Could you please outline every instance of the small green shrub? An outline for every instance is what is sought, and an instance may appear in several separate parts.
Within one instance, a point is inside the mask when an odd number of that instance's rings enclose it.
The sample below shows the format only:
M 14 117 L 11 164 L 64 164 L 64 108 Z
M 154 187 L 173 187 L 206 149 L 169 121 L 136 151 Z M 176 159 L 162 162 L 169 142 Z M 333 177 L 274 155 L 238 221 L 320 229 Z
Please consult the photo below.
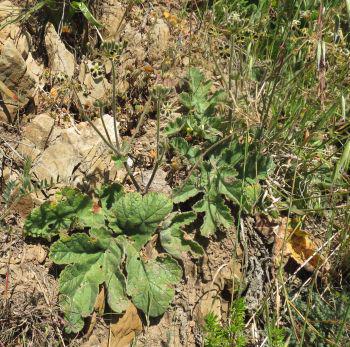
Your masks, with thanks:
M 201 234 L 207 237 L 215 232 L 219 226 L 227 228 L 233 225 L 233 220 L 229 206 L 227 202 L 241 207 L 244 212 L 251 212 L 253 208 L 256 204 L 261 194 L 261 186 L 259 181 L 267 177 L 268 172 L 272 165 L 272 161 L 269 158 L 257 157 L 252 150 L 246 159 L 244 146 L 237 143 L 237 141 L 231 141 L 228 146 L 218 148 L 215 153 L 213 153 L 206 158 L 191 175 L 183 187 L 175 189 L 173 195 L 173 201 L 176 203 L 184 202 L 191 198 L 196 197 L 199 199 L 193 206 L 193 211 L 197 213 L 204 213 L 204 218 L 201 230 Z M 187 141 L 181 138 L 175 138 L 170 142 L 179 155 L 185 157 L 191 165 L 200 160 L 199 155 L 199 149 L 194 146 L 190 146 Z
M 320 293 L 313 292 L 309 292 L 309 298 L 304 294 L 296 300 L 295 305 L 297 309 L 300 313 L 295 314 L 297 324 L 299 328 L 301 332 L 305 326 L 304 346 L 335 346 L 342 345 L 347 346 L 350 341 L 349 326 L 348 328 L 349 316 L 350 298 L 348 293 L 328 293 L 321 297 Z M 290 347 L 299 345 L 293 333 L 291 333 Z M 307 324 L 304 320 L 303 317 L 307 318 Z
M 212 82 L 210 81 L 206 81 L 202 72 L 195 68 L 191 68 L 188 75 L 186 82 L 188 85 L 188 92 L 182 92 L 179 96 L 180 101 L 184 109 L 182 116 L 169 123 L 164 132 L 169 136 L 173 136 L 179 134 L 186 136 L 189 135 L 196 137 L 198 139 L 203 139 L 213 143 L 218 139 L 225 127 L 225 117 L 217 112 L 217 106 L 224 100 L 224 93 L 221 89 L 211 94 Z
M 46 202 L 32 211 L 25 222 L 25 232 L 27 236 L 40 237 L 49 240 L 60 235 L 59 239 L 51 245 L 49 257 L 54 263 L 65 266 L 59 277 L 60 304 L 68 324 L 66 328 L 67 332 L 79 332 L 83 327 L 85 318 L 91 314 L 101 285 L 105 287 L 107 294 L 107 302 L 111 310 L 116 313 L 122 313 L 126 308 L 130 300 L 150 318 L 163 314 L 174 297 L 174 286 L 182 279 L 182 270 L 175 258 L 181 258 L 182 252 L 192 252 L 196 258 L 204 253 L 199 244 L 185 237 L 182 228 L 195 220 L 192 213 L 172 213 L 173 205 L 171 200 L 161 193 L 150 193 L 143 196 L 138 193 L 125 193 L 119 184 L 107 185 L 98 192 L 98 201 L 94 202 L 87 196 L 74 189 L 66 188 L 61 191 L 57 202 Z M 156 257 L 146 256 L 142 249 L 153 237 L 161 224 L 160 243 L 168 253 L 160 253 Z
M 235 300 L 232 306 L 230 316 L 230 323 L 226 326 L 222 326 L 219 321 L 217 316 L 213 313 L 209 313 L 205 318 L 204 334 L 205 332 L 204 345 L 206 347 L 229 347 L 233 346 L 238 347 L 242 347 L 246 346 L 246 340 L 244 332 L 245 324 L 245 303 L 243 298 L 238 298 L 240 299 Z

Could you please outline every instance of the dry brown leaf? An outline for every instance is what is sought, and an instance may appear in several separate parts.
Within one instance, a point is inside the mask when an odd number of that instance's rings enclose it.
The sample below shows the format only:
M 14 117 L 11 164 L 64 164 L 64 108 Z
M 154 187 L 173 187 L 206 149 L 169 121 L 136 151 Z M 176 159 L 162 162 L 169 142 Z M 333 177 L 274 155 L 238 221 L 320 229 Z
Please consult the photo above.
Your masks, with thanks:
M 322 264 L 324 260 L 319 254 L 315 254 L 318 248 L 316 242 L 311 240 L 308 234 L 298 228 L 294 229 L 288 226 L 288 218 L 282 218 L 275 234 L 275 240 L 273 250 L 273 260 L 276 267 L 277 267 L 286 259 L 291 257 L 295 262 L 301 265 L 307 260 L 309 261 L 303 267 L 308 271 L 313 272 L 318 264 Z M 325 268 L 328 268 L 327 263 Z M 311 256 L 312 258 L 308 260 Z
M 128 347 L 131 343 L 135 337 L 142 329 L 142 323 L 136 308 L 131 302 L 125 313 L 116 323 L 111 324 L 110 328 L 109 347 Z
M 105 306 L 105 289 L 102 285 L 99 293 L 97 296 L 94 307 L 94 311 L 91 317 L 89 324 L 86 335 L 89 336 L 91 335 L 96 324 L 97 316 L 97 315 L 101 316 L 103 314 Z
M 288 230 L 288 219 L 286 218 L 281 218 L 280 221 L 279 225 L 275 232 L 273 251 L 272 249 L 273 256 L 272 257 L 274 263 L 276 267 L 279 267 L 281 263 L 286 256 L 287 258 L 290 254 L 289 250 L 287 246 L 288 244 L 287 239 L 289 231 Z
M 288 246 L 290 250 L 292 258 L 300 265 L 304 263 L 308 258 L 312 256 L 312 258 L 305 264 L 304 268 L 308 271 L 313 272 L 317 266 L 322 264 L 325 260 L 318 254 L 314 254 L 318 248 L 316 244 L 309 237 L 307 233 L 301 230 L 297 229 L 292 234 L 288 243 Z

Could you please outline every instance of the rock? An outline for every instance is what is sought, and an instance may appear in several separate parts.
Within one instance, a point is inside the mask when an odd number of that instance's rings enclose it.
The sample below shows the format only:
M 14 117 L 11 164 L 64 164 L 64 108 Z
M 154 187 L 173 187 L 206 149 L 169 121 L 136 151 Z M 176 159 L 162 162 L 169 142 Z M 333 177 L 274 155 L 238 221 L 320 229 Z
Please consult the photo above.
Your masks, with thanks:
M 120 1 L 114 0 L 108 0 L 103 2 L 101 11 L 102 15 L 99 21 L 104 25 L 104 29 L 102 30 L 102 34 L 106 41 L 115 40 L 117 35 L 117 29 L 121 21 L 125 11 L 123 6 Z
M 39 65 L 34 59 L 31 53 L 29 53 L 26 62 L 27 68 L 34 78 L 36 83 L 37 84 L 38 84 L 42 75 L 44 71 L 44 69 L 43 65 Z
M 151 184 L 149 191 L 162 192 L 169 195 L 171 194 L 171 188 L 167 182 L 166 180 L 167 174 L 167 173 L 160 168 L 159 167 Z M 144 170 L 142 173 L 140 180 L 139 180 L 142 186 L 146 187 L 151 177 L 152 173 L 153 170 Z
M 30 36 L 23 30 L 20 27 L 17 22 L 11 23 L 11 21 L 15 20 L 17 14 L 20 9 L 9 0 L 0 2 L 0 22 L 2 23 L 6 21 L 10 23 L 4 27 L 0 32 L 0 44 L 3 44 L 7 39 L 11 39 L 22 56 L 25 60 L 27 58 L 30 48 L 31 43 Z
M 79 164 L 79 160 L 77 151 L 69 143 L 61 141 L 54 144 L 45 150 L 33 167 L 33 172 L 35 173 L 39 180 L 45 180 L 50 181 L 51 179 L 55 180 L 57 179 L 64 182 L 69 182 L 69 179 L 71 176 L 75 167 Z
M 73 54 L 67 50 L 64 44 L 61 40 L 54 27 L 50 22 L 47 26 L 45 33 L 45 43 L 48 56 L 49 64 L 50 69 L 52 74 L 63 74 L 71 78 L 74 74 L 75 68 L 75 59 Z
M 91 179 L 96 183 L 103 178 L 111 178 L 122 174 L 116 172 L 114 163 L 103 141 L 91 126 L 86 122 L 82 122 L 75 127 L 63 129 L 58 133 L 58 137 L 53 140 L 49 147 L 45 149 L 41 155 L 33 164 L 33 171 L 40 180 L 56 180 L 58 177 L 62 183 L 71 183 L 75 185 L 84 183 L 87 179 Z M 108 115 L 104 115 L 104 119 L 110 138 L 114 138 L 113 118 Z M 99 118 L 93 121 L 95 125 L 104 135 L 104 129 L 101 121 Z
M 46 145 L 47 145 L 54 126 L 54 119 L 47 114 L 42 114 L 35 116 L 32 122 L 24 126 L 23 133 L 23 139 L 17 149 L 20 154 L 25 157 L 29 157 L 33 160 L 44 150 Z
M 78 92 L 78 96 L 83 106 L 89 106 L 93 105 L 97 101 L 101 101 L 105 103 L 110 103 L 110 99 L 111 85 L 104 76 L 104 73 L 101 72 L 101 75 L 97 78 L 93 78 L 91 71 L 93 71 L 91 67 L 93 62 L 88 62 L 86 63 L 82 63 L 80 67 L 79 80 L 82 85 L 82 91 Z M 101 67 L 102 70 L 102 64 Z
M 12 122 L 15 116 L 21 108 L 22 108 L 33 98 L 35 89 L 35 79 L 31 72 L 27 70 L 26 63 L 12 41 L 9 39 L 4 42 L 1 52 L 0 61 L 0 81 L 4 83 L 5 87 L 9 89 L 9 91 L 16 94 L 15 98 L 10 96 L 10 94 L 2 93 L 3 101 L 0 105 L 0 120 Z
M 25 260 L 28 261 L 32 261 L 36 262 L 40 264 L 44 262 L 46 258 L 47 254 L 46 250 L 40 245 L 27 245 L 24 252 L 25 254 Z
M 156 60 L 160 58 L 161 53 L 165 52 L 168 47 L 169 44 L 170 34 L 169 28 L 165 21 L 161 19 L 157 19 L 157 20 L 154 26 L 151 31 L 150 36 L 151 46 L 149 52 L 150 57 L 152 60 Z
M 0 43 L 4 43 L 9 37 L 14 35 L 18 33 L 19 29 L 18 25 L 14 23 L 10 23 L 14 18 L 15 20 L 15 14 L 16 12 L 14 4 L 10 1 L 7 0 L 5 1 L 0 2 L 0 22 L 3 24 L 5 21 L 9 23 L 0 31 Z

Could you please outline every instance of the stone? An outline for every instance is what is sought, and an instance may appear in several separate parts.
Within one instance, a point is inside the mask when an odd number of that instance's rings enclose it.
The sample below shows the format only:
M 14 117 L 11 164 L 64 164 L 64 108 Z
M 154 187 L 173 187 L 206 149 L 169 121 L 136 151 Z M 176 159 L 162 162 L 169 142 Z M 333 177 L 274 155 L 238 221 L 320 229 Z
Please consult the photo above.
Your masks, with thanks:
M 121 2 L 116 0 L 107 0 L 103 2 L 101 11 L 102 15 L 100 21 L 104 27 L 102 31 L 102 34 L 106 41 L 115 40 L 117 35 L 117 29 L 123 17 L 125 9 Z
M 33 161 L 45 148 L 49 142 L 50 136 L 52 133 L 54 125 L 54 119 L 47 114 L 41 114 L 34 117 L 32 122 L 24 126 L 22 136 L 23 140 L 18 146 L 17 150 L 22 156 L 31 158 Z
M 33 172 L 35 173 L 39 180 L 45 180 L 50 181 L 51 179 L 60 181 L 66 183 L 68 183 L 71 176 L 75 167 L 79 164 L 80 160 L 77 149 L 71 146 L 71 144 L 63 141 L 60 141 L 48 147 L 34 164 L 33 167 Z
M 27 58 L 26 61 L 26 65 L 29 72 L 31 73 L 35 80 L 36 84 L 39 84 L 40 80 L 41 77 L 44 71 L 44 69 L 43 65 L 38 64 L 36 60 L 35 61 L 31 53 L 29 53 Z
M 52 74 L 63 74 L 69 77 L 73 77 L 75 70 L 75 59 L 73 54 L 67 50 L 64 44 L 61 40 L 54 27 L 50 22 L 47 26 L 45 33 L 45 43 L 48 56 L 48 63 Z
M 54 125 L 54 119 L 50 115 L 46 114 L 42 114 L 35 116 L 32 122 L 25 126 L 23 131 L 25 138 L 29 140 L 38 148 L 43 150 L 48 142 L 51 133 Z
M 63 183 L 70 183 L 74 185 L 82 184 L 88 180 L 98 183 L 102 179 L 120 178 L 123 170 L 118 173 L 116 172 L 114 163 L 111 159 L 111 155 L 103 141 L 88 122 L 81 122 L 75 127 L 60 130 L 57 136 L 36 160 L 33 164 L 33 171 L 40 180 L 58 180 Z M 113 116 L 103 115 L 105 123 L 110 139 L 114 138 Z M 100 118 L 93 121 L 94 125 L 105 135 L 102 123 Z
M 2 98 L 3 100 L 0 105 L 0 120 L 5 121 L 12 122 L 15 116 L 21 108 L 28 104 L 29 100 L 33 98 L 35 90 L 35 79 L 33 75 L 27 68 L 25 61 L 11 40 L 7 39 L 2 46 L 0 60 L 0 80 L 11 92 L 16 94 L 16 99 L 2 92 Z
M 153 60 L 159 59 L 161 57 L 161 53 L 165 52 L 169 45 L 170 35 L 169 27 L 163 19 L 157 19 L 150 33 L 150 38 L 151 44 L 149 52 L 150 58 Z
M 0 22 L 3 23 L 6 21 L 9 23 L 1 30 L 0 31 L 0 44 L 4 43 L 9 37 L 17 34 L 19 30 L 19 29 L 18 25 L 14 23 L 10 23 L 14 18 L 15 20 L 15 13 L 17 12 L 14 5 L 11 1 L 5 0 L 7 1 L 1 1 L 0 4 Z
M 25 60 L 28 56 L 31 44 L 31 40 L 30 35 L 20 28 L 19 24 L 17 22 L 11 23 L 11 21 L 16 19 L 16 15 L 20 9 L 16 6 L 10 1 L 7 0 L 0 2 L 0 22 L 3 23 L 6 21 L 9 23 L 0 31 L 0 45 L 4 43 L 7 39 L 11 39 L 20 53 Z

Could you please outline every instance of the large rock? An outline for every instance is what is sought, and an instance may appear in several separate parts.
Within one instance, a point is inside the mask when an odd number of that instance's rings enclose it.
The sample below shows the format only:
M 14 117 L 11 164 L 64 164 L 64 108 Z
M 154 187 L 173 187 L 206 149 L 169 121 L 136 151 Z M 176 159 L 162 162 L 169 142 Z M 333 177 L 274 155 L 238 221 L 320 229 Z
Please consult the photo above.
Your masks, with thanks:
M 66 129 L 62 129 L 57 133 L 58 135 L 44 151 L 33 164 L 33 171 L 40 180 L 56 180 L 58 177 L 60 182 L 66 183 L 70 183 L 75 185 L 84 183 L 88 179 L 96 182 L 101 181 L 103 177 L 113 178 L 112 176 L 117 175 L 115 167 L 108 150 L 102 140 L 92 127 L 86 122 L 82 122 L 76 126 Z M 104 115 L 104 120 L 109 134 L 112 139 L 114 138 L 113 118 L 108 115 Z M 99 118 L 93 121 L 97 128 L 104 134 L 103 125 Z
M 47 114 L 42 114 L 35 116 L 32 122 L 24 126 L 22 134 L 22 140 L 17 149 L 17 150 L 22 156 L 31 158 L 33 160 L 38 157 L 41 153 L 49 144 L 50 136 L 52 135 L 54 124 L 54 119 Z
M 35 79 L 32 73 L 27 70 L 26 63 L 14 44 L 10 39 L 7 39 L 1 48 L 0 65 L 0 81 L 4 84 L 6 89 L 11 93 L 1 90 L 1 94 L 3 100 L 0 104 L 0 120 L 12 122 L 19 109 L 23 108 L 33 97 L 35 89 Z M 12 96 L 14 92 L 16 96 Z
M 16 6 L 10 1 L 7 0 L 0 2 L 0 23 L 2 24 L 6 23 L 7 24 L 0 32 L 0 44 L 3 44 L 6 40 L 11 39 L 22 56 L 25 60 L 27 58 L 30 48 L 31 42 L 30 37 L 24 30 L 23 31 L 15 20 L 18 13 L 21 9 Z
M 105 40 L 115 40 L 118 33 L 117 32 L 118 27 L 122 19 L 125 10 L 123 6 L 120 1 L 116 0 L 107 0 L 103 2 L 101 11 L 102 15 L 99 21 L 104 25 L 104 29 L 102 30 L 102 34 Z
M 162 53 L 163 53 L 169 48 L 170 32 L 169 27 L 163 19 L 157 19 L 157 20 L 152 29 L 150 33 L 150 37 L 151 45 L 149 51 L 149 55 L 151 60 L 157 60 L 162 57 Z
M 73 54 L 67 50 L 64 44 L 61 40 L 54 27 L 50 22 L 46 27 L 45 36 L 45 43 L 48 56 L 48 60 L 49 66 L 52 74 L 63 74 L 71 78 L 74 74 L 75 68 L 75 59 Z

